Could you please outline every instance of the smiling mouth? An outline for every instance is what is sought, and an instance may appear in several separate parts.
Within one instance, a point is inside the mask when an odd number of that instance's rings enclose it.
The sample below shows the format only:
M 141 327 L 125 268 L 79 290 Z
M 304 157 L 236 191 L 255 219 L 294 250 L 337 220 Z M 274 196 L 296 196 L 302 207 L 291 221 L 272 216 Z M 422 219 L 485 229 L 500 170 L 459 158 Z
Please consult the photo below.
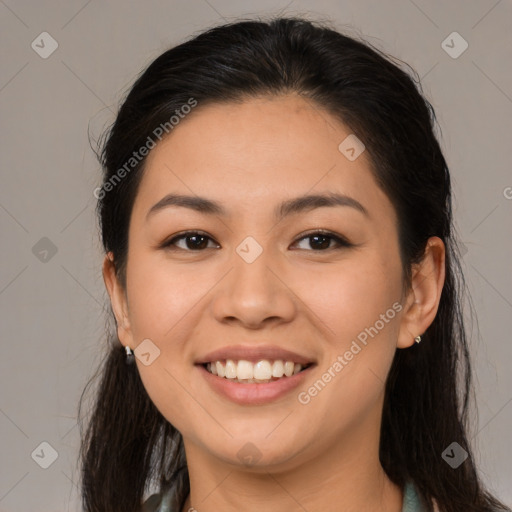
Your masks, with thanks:
M 202 365 L 208 372 L 221 378 L 235 382 L 242 383 L 259 383 L 263 384 L 291 377 L 310 367 L 312 364 L 303 365 L 292 361 L 278 360 L 261 360 L 255 363 L 245 360 L 233 360 L 229 359 L 221 361 L 213 361 Z

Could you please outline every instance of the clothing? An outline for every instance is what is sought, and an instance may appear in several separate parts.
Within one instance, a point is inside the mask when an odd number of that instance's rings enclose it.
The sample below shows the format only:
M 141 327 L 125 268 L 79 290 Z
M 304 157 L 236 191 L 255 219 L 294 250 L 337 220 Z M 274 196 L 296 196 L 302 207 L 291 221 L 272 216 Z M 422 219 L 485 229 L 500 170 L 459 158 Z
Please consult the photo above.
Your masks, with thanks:
M 161 494 L 154 494 L 146 500 L 141 511 L 142 512 L 181 512 L 178 508 L 178 504 L 172 503 L 175 497 L 171 489 L 165 493 Z M 422 505 L 414 484 L 411 482 L 404 487 L 404 496 L 402 512 L 422 512 L 425 510 Z
M 421 502 L 415 487 L 411 482 L 406 484 L 404 491 L 404 497 L 403 501 L 402 512 L 420 512 L 424 511 L 424 507 Z
M 149 497 L 144 503 L 142 507 L 141 512 L 181 512 L 178 508 L 173 502 L 175 497 L 172 489 L 167 492 L 163 494 L 154 494 Z

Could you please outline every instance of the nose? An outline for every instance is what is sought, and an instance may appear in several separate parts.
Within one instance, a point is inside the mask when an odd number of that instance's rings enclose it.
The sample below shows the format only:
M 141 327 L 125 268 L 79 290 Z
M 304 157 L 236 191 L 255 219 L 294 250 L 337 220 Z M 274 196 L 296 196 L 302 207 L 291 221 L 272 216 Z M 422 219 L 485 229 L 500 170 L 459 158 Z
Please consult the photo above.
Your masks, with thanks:
M 230 263 L 233 265 L 231 270 L 217 287 L 212 306 L 215 318 L 221 323 L 238 323 L 248 329 L 258 329 L 273 323 L 277 324 L 291 322 L 296 315 L 297 305 L 297 298 L 293 292 L 293 286 L 283 269 L 271 255 L 269 251 L 263 250 L 259 257 L 250 263 L 235 253 Z

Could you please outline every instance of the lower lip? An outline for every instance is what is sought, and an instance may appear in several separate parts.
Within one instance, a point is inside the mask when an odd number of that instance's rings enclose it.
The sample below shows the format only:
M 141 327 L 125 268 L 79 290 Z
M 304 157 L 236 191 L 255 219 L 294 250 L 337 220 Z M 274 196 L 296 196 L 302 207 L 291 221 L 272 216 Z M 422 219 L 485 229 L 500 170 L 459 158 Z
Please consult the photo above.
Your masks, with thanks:
M 240 383 L 214 375 L 201 365 L 196 365 L 210 386 L 218 393 L 236 403 L 242 405 L 260 405 L 268 403 L 278 399 L 290 392 L 301 384 L 315 365 L 310 366 L 304 370 L 290 377 L 284 377 L 268 383 Z

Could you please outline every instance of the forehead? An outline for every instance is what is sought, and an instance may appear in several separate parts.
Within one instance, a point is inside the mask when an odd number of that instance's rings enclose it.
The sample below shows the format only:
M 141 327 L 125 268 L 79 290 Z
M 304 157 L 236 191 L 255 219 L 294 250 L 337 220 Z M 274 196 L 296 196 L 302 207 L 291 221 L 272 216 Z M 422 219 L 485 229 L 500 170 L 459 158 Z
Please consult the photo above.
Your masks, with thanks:
M 134 207 L 140 215 L 170 191 L 214 198 L 233 206 L 239 211 L 248 205 L 256 205 L 260 208 L 273 208 L 272 200 L 322 191 L 331 191 L 349 195 L 369 206 L 389 202 L 376 183 L 371 172 L 368 155 L 364 152 L 352 162 L 340 151 L 339 146 L 352 132 L 339 120 L 315 103 L 296 95 L 252 98 L 240 103 L 228 102 L 199 105 L 172 130 L 149 154 L 146 161 L 144 174 Z

